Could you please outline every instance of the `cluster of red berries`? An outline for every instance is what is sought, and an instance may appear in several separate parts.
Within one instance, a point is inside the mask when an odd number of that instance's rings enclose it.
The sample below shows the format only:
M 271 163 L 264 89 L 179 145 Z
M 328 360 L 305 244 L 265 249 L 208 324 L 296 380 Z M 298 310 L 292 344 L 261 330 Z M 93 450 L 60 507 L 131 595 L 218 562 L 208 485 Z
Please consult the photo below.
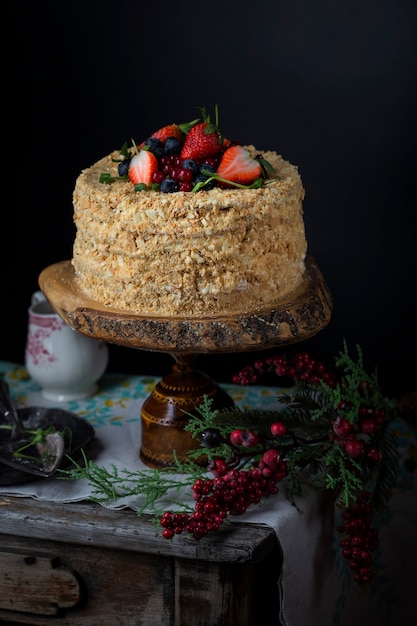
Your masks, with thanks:
M 378 533 L 377 529 L 371 527 L 372 516 L 370 502 L 371 497 L 369 492 L 363 491 L 357 501 L 348 508 L 343 514 L 344 522 L 338 527 L 338 531 L 343 537 L 340 542 L 342 557 L 348 561 L 351 569 L 354 573 L 354 579 L 356 583 L 360 585 L 371 582 L 372 574 L 370 568 L 372 561 L 372 554 L 376 549 L 378 545 Z
M 262 360 L 258 360 L 252 365 L 248 365 L 238 372 L 232 379 L 233 383 L 242 385 L 257 384 L 262 378 L 271 374 L 281 377 L 289 377 L 295 382 L 302 381 L 312 384 L 317 384 L 321 380 L 331 387 L 335 386 L 336 380 L 336 376 L 328 371 L 323 363 L 314 359 L 307 352 L 301 352 L 290 357 L 284 356 L 273 356 Z
M 356 459 L 365 457 L 369 462 L 379 463 L 382 459 L 382 455 L 379 449 L 369 444 L 368 441 L 387 420 L 386 412 L 382 409 L 378 409 L 362 406 L 359 411 L 359 418 L 358 422 L 352 423 L 345 418 L 340 416 L 337 417 L 332 426 L 335 434 L 335 441 L 340 447 L 344 448 L 349 457 Z
M 176 534 L 187 532 L 196 539 L 200 539 L 211 531 L 217 531 L 228 515 L 241 515 L 253 504 L 258 504 L 263 498 L 277 494 L 279 490 L 277 484 L 287 476 L 288 468 L 278 449 L 274 447 L 264 450 L 260 459 L 247 469 L 239 469 L 230 466 L 238 462 L 239 454 L 232 456 L 228 463 L 224 458 L 214 458 L 207 464 L 215 479 L 197 479 L 192 488 L 192 495 L 196 503 L 193 514 L 166 511 L 159 522 L 164 529 L 162 537 L 170 539 Z M 229 441 L 235 452 L 238 447 L 255 449 L 260 441 L 258 435 L 250 430 L 236 429 L 230 433 Z M 202 433 L 201 439 L 206 448 L 216 447 L 223 438 L 217 429 L 209 428 Z M 270 428 L 273 439 L 286 435 L 286 426 L 281 422 L 274 422 Z
M 192 191 L 195 185 L 196 179 L 201 170 L 215 172 L 218 166 L 219 159 L 211 158 L 205 158 L 201 165 L 189 160 L 183 160 L 178 153 L 160 157 L 158 161 L 159 167 L 152 175 L 152 184 L 160 185 L 167 177 L 177 185 L 177 190 L 187 192 Z M 203 180 L 208 176 L 203 176 L 196 181 Z
M 279 493 L 277 483 L 281 481 L 288 472 L 284 462 L 277 459 L 271 465 L 275 465 L 275 469 L 265 463 L 246 470 L 231 469 L 213 479 L 197 479 L 192 488 L 193 498 L 196 503 L 192 514 L 166 511 L 159 522 L 164 529 L 163 538 L 171 539 L 175 534 L 188 533 L 198 540 L 205 536 L 208 532 L 217 531 L 226 518 L 230 515 L 241 515 L 253 504 L 257 504 L 264 498 Z M 215 464 L 215 474 L 220 472 L 220 464 Z M 266 466 L 271 469 L 267 478 L 264 471 Z

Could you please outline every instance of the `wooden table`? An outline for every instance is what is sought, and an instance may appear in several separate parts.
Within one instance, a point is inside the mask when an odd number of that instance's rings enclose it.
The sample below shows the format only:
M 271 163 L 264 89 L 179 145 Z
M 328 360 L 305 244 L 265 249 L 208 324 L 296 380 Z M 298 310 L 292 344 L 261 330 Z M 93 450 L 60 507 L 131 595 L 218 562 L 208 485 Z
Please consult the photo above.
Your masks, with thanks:
M 92 626 L 253 626 L 268 618 L 268 625 L 278 625 L 279 599 L 277 582 L 282 564 L 280 547 L 273 529 L 265 525 L 245 524 L 225 524 L 220 531 L 199 541 L 186 536 L 178 536 L 171 542 L 163 538 L 153 519 L 145 515 L 137 516 L 133 510 L 114 511 L 90 502 L 63 504 L 54 504 L 27 498 L 0 496 L 0 624 L 10 624 Z

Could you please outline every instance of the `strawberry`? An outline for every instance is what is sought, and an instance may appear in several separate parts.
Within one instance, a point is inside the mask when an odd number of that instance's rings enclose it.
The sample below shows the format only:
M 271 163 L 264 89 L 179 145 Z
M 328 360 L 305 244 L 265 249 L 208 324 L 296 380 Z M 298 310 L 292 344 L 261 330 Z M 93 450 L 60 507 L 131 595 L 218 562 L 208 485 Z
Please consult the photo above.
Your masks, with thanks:
M 159 140 L 164 143 L 168 137 L 173 137 L 181 141 L 183 135 L 180 126 L 176 124 L 171 124 L 163 127 L 152 134 L 151 137 L 155 138 Z
M 150 187 L 153 173 L 158 170 L 159 166 L 158 161 L 154 154 L 147 150 L 141 150 L 131 158 L 128 172 L 128 176 L 130 180 L 134 185 L 143 184 L 148 188 Z
M 187 159 L 198 160 L 214 157 L 219 154 L 222 148 L 222 144 L 223 140 L 217 127 L 208 121 L 204 121 L 193 126 L 186 136 L 180 157 L 183 160 Z
M 200 119 L 196 119 L 190 122 L 178 124 L 170 124 L 163 127 L 151 134 L 150 137 L 158 139 L 162 144 L 165 143 L 166 139 L 173 137 L 182 142 L 184 134 L 188 132 Z M 140 149 L 144 146 L 145 142 L 144 140 L 138 147 Z
M 178 124 L 171 124 L 163 127 L 153 133 L 150 137 L 158 139 L 161 143 L 165 142 L 167 138 L 172 137 L 182 141 L 182 132 Z M 143 141 L 137 146 L 139 150 L 142 149 L 145 144 L 145 141 Z
M 231 146 L 233 142 L 226 138 L 223 138 L 222 147 L 223 151 L 224 151 Z
M 258 178 L 262 177 L 262 169 L 260 163 L 252 157 L 247 149 L 240 145 L 233 145 L 224 152 L 216 173 L 223 178 L 236 183 L 246 185 L 250 185 Z M 218 183 L 226 187 L 227 183 Z

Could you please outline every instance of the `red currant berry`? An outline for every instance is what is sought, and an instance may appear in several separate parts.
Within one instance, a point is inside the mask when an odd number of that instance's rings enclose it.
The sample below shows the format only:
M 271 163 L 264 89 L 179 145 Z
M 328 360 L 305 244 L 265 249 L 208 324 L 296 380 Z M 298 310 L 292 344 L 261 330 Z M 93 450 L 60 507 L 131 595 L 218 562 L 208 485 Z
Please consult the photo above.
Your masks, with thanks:
M 271 468 L 275 468 L 277 466 L 280 455 L 278 451 L 278 450 L 272 448 L 270 449 L 269 449 L 263 454 L 262 459 L 263 463 L 264 463 Z
M 349 433 L 350 433 L 352 427 L 349 421 L 341 417 L 339 415 L 333 423 L 333 431 L 339 436 L 345 436 Z
M 157 170 L 153 173 L 152 178 L 152 182 L 156 184 L 160 184 L 165 177 L 165 173 L 164 172 L 160 170 Z
M 280 437 L 286 434 L 287 430 L 286 426 L 284 423 L 277 421 L 279 422 L 274 422 L 271 426 L 271 434 L 275 437 Z
M 191 182 L 193 178 L 193 174 L 192 174 L 191 170 L 184 168 L 179 168 L 178 175 L 178 180 L 180 181 L 187 182 Z
M 237 429 L 233 431 L 232 432 L 229 437 L 230 441 L 233 445 L 242 445 L 242 436 L 244 431 L 241 429 Z
M 249 430 L 247 431 L 243 431 L 242 436 L 242 445 L 246 447 L 252 447 L 256 446 L 259 442 L 259 438 L 257 434 L 253 431 Z
M 219 477 L 224 475 L 227 471 L 227 466 L 226 462 L 222 459 L 217 459 L 213 460 L 209 463 L 208 468 L 212 473 L 214 476 Z
M 173 515 L 169 512 L 165 512 L 160 520 L 160 525 L 164 527 L 165 528 L 169 528 L 172 526 L 173 522 Z
M 375 433 L 378 427 L 378 423 L 377 423 L 376 419 L 372 418 L 373 417 L 369 417 L 364 419 L 363 419 L 360 426 L 361 431 L 366 434 L 371 434 Z
M 193 184 L 191 182 L 181 181 L 178 186 L 179 190 L 180 191 L 187 192 L 191 192 L 193 188 Z
M 361 456 L 364 452 L 364 448 L 365 448 L 363 441 L 356 439 L 352 439 L 347 441 L 345 449 L 347 454 L 351 457 L 353 458 L 357 458 Z
M 174 534 L 174 531 L 170 529 L 166 528 L 163 532 L 162 534 L 165 539 L 169 539 L 173 538 Z
M 382 453 L 376 448 L 370 448 L 367 452 L 366 457 L 372 461 L 376 463 L 380 463 L 382 459 Z
M 376 419 L 378 424 L 382 424 L 386 419 L 387 417 L 386 413 L 384 409 L 378 409 L 374 411 L 375 420 Z

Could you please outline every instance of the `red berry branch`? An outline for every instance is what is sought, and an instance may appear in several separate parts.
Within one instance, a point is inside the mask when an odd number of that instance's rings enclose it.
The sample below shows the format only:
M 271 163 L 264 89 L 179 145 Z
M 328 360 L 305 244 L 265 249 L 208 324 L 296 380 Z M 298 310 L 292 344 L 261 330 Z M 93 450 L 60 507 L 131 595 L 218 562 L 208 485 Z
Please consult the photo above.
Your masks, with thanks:
M 337 529 L 342 536 L 340 543 L 342 557 L 347 560 L 351 569 L 354 573 L 354 579 L 356 583 L 361 584 L 369 583 L 372 578 L 372 572 L 370 568 L 372 561 L 372 554 L 376 549 L 378 545 L 378 531 L 371 527 L 372 520 L 371 495 L 369 492 L 363 491 L 356 502 L 346 508 L 343 514 L 343 522 Z
M 357 347 L 357 360 L 351 359 L 345 343 L 344 348 L 335 360 L 334 372 L 305 352 L 289 357 L 281 355 L 260 360 L 245 367 L 233 377 L 233 382 L 244 385 L 267 383 L 277 383 L 277 408 L 273 410 L 232 408 L 222 411 L 214 410 L 208 397 L 189 417 L 185 429 L 201 442 L 201 446 L 189 452 L 187 463 L 177 462 L 173 469 L 161 470 L 121 471 L 114 467 L 112 473 L 87 460 L 84 468 L 75 464 L 75 469 L 65 472 L 72 478 L 86 478 L 96 487 L 93 499 L 99 502 L 133 494 L 143 497 L 142 511 L 153 512 L 166 539 L 185 533 L 199 541 L 210 532 L 216 532 L 230 516 L 241 515 L 250 507 L 279 492 L 279 485 L 285 478 L 290 502 L 300 510 L 297 500 L 306 488 L 322 491 L 329 490 L 334 496 L 336 508 L 341 519 L 339 526 L 341 553 L 349 566 L 358 585 L 368 583 L 372 578 L 372 555 L 378 543 L 378 533 L 372 525 L 377 515 L 384 511 L 397 475 L 396 441 L 392 430 L 388 426 L 395 412 L 395 404 L 383 396 L 375 374 L 370 375 L 365 371 L 361 350 Z M 171 511 L 158 508 L 159 499 L 173 493 Z M 184 497 L 185 490 L 190 488 L 192 497 Z
M 244 513 L 248 507 L 279 491 L 278 485 L 284 478 L 288 478 L 290 499 L 296 507 L 295 497 L 301 495 L 304 485 L 316 489 L 330 489 L 335 495 L 335 503 L 344 522 L 338 527 L 342 556 L 348 561 L 356 582 L 362 584 L 371 581 L 372 554 L 378 543 L 378 532 L 371 526 L 373 518 L 388 500 L 396 467 L 395 455 L 388 455 L 391 433 L 386 431 L 393 405 L 382 395 L 375 375 L 370 376 L 365 372 L 360 348 L 357 363 L 351 359 L 346 346 L 336 361 L 335 372 L 330 372 L 323 364 L 304 352 L 288 358 L 284 355 L 265 358 L 245 367 L 232 378 L 234 383 L 245 385 L 263 383 L 266 379 L 290 382 L 290 390 L 278 395 L 279 403 L 285 407 L 276 412 L 230 410 L 219 413 L 208 406 L 199 408 L 200 417 L 192 416 L 186 429 L 201 439 L 202 449 L 189 453 L 196 461 L 203 454 L 208 456 L 207 468 L 216 478 L 196 481 L 192 489 L 196 503 L 194 512 L 181 515 L 166 512 L 161 519 L 164 537 L 170 538 L 185 531 L 197 539 L 218 528 L 229 516 Z M 372 485 L 373 496 L 366 489 Z

